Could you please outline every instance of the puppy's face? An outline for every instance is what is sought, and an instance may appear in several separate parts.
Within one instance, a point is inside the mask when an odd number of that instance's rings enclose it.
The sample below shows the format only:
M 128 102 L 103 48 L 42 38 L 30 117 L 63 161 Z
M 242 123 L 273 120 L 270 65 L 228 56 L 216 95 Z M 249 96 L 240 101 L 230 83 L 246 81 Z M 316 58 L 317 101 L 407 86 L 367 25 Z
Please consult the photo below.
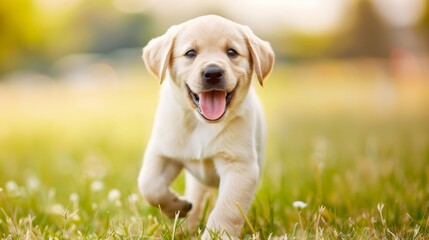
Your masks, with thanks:
M 176 26 L 171 27 L 164 35 L 151 41 L 145 49 L 143 55 L 147 68 L 162 81 L 168 68 L 173 83 L 182 91 L 182 97 L 187 101 L 187 107 L 193 109 L 198 118 L 211 122 L 216 122 L 235 110 L 244 100 L 249 88 L 253 72 L 255 72 L 261 84 L 271 70 L 274 59 L 274 55 L 268 43 L 259 39 L 246 27 L 217 16 L 211 15 L 197 18 Z
M 183 27 L 181 32 L 177 36 L 174 49 L 172 55 L 172 62 L 171 75 L 174 82 L 183 89 L 183 93 L 187 98 L 190 107 L 196 110 L 200 116 L 209 121 L 215 121 L 221 119 L 223 115 L 230 111 L 243 97 L 249 86 L 252 72 L 249 52 L 244 37 L 234 24 L 224 21 L 191 21 Z

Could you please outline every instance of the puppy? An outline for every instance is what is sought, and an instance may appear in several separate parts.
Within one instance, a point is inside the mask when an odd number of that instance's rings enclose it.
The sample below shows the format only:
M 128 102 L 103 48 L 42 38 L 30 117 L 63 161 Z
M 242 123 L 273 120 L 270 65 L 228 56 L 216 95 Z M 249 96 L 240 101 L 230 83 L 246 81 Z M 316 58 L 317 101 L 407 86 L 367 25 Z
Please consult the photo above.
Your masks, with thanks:
M 265 131 L 261 106 L 251 85 L 252 75 L 255 75 L 261 85 L 272 69 L 274 61 L 274 53 L 269 43 L 260 39 L 247 27 L 215 15 L 209 15 L 196 18 L 172 27 L 163 35 L 150 41 L 143 51 L 143 58 L 147 69 L 161 81 L 161 93 L 151 137 L 146 149 L 138 181 L 140 192 L 151 205 L 160 207 L 166 216 L 173 217 L 178 213 L 180 217 L 188 216 L 188 223 L 191 230 L 197 226 L 202 213 L 205 195 L 211 187 L 219 187 L 218 199 L 207 221 L 203 239 L 210 238 L 210 232 L 216 232 L 224 237 L 228 235 L 238 237 L 244 221 L 236 204 L 246 211 L 249 209 L 259 179 L 261 163 L 264 152 Z M 180 198 L 168 187 L 183 169 L 186 169 L 186 190 L 184 198 Z

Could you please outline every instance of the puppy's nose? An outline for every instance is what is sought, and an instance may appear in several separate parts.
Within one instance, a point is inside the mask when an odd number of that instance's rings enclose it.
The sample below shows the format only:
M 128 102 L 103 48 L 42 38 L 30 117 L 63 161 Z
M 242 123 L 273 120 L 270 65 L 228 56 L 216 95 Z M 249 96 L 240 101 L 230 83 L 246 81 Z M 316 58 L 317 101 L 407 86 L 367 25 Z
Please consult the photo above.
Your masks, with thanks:
M 223 77 L 224 72 L 223 71 L 220 67 L 216 66 L 209 66 L 203 71 L 202 76 L 204 81 L 210 84 L 215 84 L 219 82 Z

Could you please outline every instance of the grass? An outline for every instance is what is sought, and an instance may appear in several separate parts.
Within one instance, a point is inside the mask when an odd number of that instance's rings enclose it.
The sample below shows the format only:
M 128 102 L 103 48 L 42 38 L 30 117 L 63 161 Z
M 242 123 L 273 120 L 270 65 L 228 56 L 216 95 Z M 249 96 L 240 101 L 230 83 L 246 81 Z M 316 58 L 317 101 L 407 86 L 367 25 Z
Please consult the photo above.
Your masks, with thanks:
M 411 79 L 403 80 L 389 72 L 382 63 L 361 61 L 357 62 L 326 62 L 311 64 L 278 66 L 263 88 L 257 87 L 265 107 L 269 129 L 268 146 L 260 185 L 242 232 L 243 239 L 274 239 L 279 237 L 301 239 L 428 239 L 429 233 L 429 87 L 427 82 L 415 76 Z M 21 87 L 9 84 L 0 84 L 0 237 L 6 239 L 82 239 L 112 238 L 117 239 L 188 239 L 193 235 L 186 230 L 186 219 L 165 219 L 158 209 L 150 207 L 137 193 L 136 181 L 145 145 L 149 137 L 157 99 L 158 83 L 150 77 L 135 73 L 128 82 L 91 88 L 76 89 L 61 83 L 50 84 L 42 87 Z M 183 191 L 183 175 L 172 186 L 179 192 Z M 308 204 L 305 208 L 293 208 L 294 201 L 302 201 Z M 207 204 L 210 209 L 212 201 Z

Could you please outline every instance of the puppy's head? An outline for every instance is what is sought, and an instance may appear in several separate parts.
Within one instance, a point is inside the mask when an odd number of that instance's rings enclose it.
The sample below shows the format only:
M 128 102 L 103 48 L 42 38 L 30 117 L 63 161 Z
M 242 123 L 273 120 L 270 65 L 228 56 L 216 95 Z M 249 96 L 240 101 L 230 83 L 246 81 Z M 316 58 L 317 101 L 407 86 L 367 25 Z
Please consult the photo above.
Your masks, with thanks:
M 180 89 L 187 103 L 187 107 L 194 110 L 197 116 L 206 121 L 213 122 L 220 120 L 224 116 L 232 113 L 243 101 L 248 91 L 253 73 L 255 74 L 261 85 L 271 70 L 274 62 L 274 54 L 268 42 L 261 40 L 246 26 L 240 25 L 224 18 L 213 15 L 209 15 L 193 19 L 179 25 L 173 26 L 163 35 L 150 41 L 143 51 L 143 59 L 148 70 L 163 81 L 168 70 L 174 85 Z

